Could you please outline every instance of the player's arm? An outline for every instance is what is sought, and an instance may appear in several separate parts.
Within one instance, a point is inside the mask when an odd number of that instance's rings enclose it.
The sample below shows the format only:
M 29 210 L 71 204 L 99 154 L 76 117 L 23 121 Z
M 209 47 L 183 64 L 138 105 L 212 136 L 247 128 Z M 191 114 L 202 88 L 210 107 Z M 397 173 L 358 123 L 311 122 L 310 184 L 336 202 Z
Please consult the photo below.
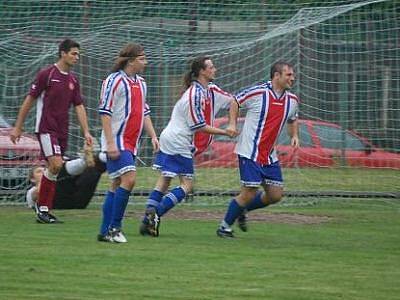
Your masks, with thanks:
M 93 138 L 90 133 L 89 131 L 87 117 L 86 111 L 82 103 L 81 105 L 76 105 L 75 108 L 76 114 L 79 122 L 85 139 L 87 144 L 90 146 L 93 144 Z
M 299 133 L 298 125 L 298 121 L 297 119 L 295 120 L 288 120 L 287 125 L 288 134 L 291 138 L 291 146 L 295 148 L 298 148 L 300 145 L 299 136 L 298 131 Z
M 239 105 L 235 99 L 233 99 L 230 104 L 229 115 L 229 121 L 228 126 L 226 130 L 229 132 L 229 136 L 233 137 L 238 135 L 237 128 L 237 120 L 239 113 Z
M 226 129 L 222 129 L 214 127 L 207 125 L 206 125 L 202 127 L 197 130 L 203 132 L 210 134 L 217 135 L 226 135 L 232 137 L 234 137 L 235 136 L 230 134 Z
M 158 152 L 160 147 L 159 144 L 159 142 L 151 119 L 149 115 L 148 115 L 144 117 L 144 129 L 146 132 L 151 138 L 153 149 L 154 152 Z
M 112 133 L 111 120 L 111 116 L 107 114 L 101 114 L 101 116 L 102 126 L 107 147 L 107 155 L 110 159 L 114 160 L 118 158 L 120 154 L 120 153 L 115 143 L 114 138 Z
M 33 105 L 36 100 L 37 99 L 30 95 L 27 95 L 19 111 L 18 116 L 13 129 L 10 134 L 10 140 L 15 144 L 18 142 L 22 133 L 23 125 L 28 114 Z

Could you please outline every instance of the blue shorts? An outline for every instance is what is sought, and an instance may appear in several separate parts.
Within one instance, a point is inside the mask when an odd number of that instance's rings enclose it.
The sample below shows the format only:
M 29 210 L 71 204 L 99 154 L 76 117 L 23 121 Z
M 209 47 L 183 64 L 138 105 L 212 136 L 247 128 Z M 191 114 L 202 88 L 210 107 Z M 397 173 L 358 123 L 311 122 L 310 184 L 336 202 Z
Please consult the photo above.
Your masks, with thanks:
M 117 178 L 126 173 L 130 171 L 136 171 L 135 162 L 136 158 L 134 154 L 130 151 L 126 150 L 122 150 L 120 154 L 119 158 L 115 160 L 111 160 L 111 159 L 107 157 L 106 167 L 110 178 L 113 179 Z
M 159 151 L 156 155 L 154 160 L 153 169 L 159 170 L 164 177 L 168 177 L 183 176 L 189 178 L 193 178 L 194 174 L 193 159 L 184 157 L 178 154 L 176 155 L 172 155 L 166 154 L 161 151 Z
M 258 163 L 252 160 L 245 158 L 239 155 L 239 163 L 240 179 L 243 186 L 250 187 L 257 187 L 261 184 L 264 183 L 268 185 L 283 186 L 283 181 L 281 169 L 279 161 L 271 164 L 262 166 Z

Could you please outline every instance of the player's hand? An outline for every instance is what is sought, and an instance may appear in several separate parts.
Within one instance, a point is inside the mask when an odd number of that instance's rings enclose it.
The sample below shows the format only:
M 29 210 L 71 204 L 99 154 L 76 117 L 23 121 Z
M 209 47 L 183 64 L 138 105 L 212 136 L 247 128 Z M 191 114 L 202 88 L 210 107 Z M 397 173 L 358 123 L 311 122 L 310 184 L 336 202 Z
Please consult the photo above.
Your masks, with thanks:
M 88 146 L 93 146 L 93 139 L 92 135 L 88 132 L 84 134 L 85 141 Z
M 22 132 L 22 130 L 16 127 L 14 127 L 11 132 L 10 135 L 10 139 L 13 144 L 17 144 L 15 143 L 19 142 Z
M 232 126 L 228 126 L 226 129 L 226 132 L 228 136 L 232 138 L 238 136 L 239 134 L 239 133 L 236 128 Z
M 295 136 L 291 138 L 291 146 L 294 148 L 299 148 L 300 144 L 299 137 L 297 136 Z
M 160 148 L 160 145 L 157 137 L 153 137 L 151 140 L 153 149 L 153 153 L 159 152 Z
M 107 144 L 107 157 L 111 159 L 111 160 L 115 160 L 119 158 L 120 154 L 120 152 L 114 143 L 110 144 Z

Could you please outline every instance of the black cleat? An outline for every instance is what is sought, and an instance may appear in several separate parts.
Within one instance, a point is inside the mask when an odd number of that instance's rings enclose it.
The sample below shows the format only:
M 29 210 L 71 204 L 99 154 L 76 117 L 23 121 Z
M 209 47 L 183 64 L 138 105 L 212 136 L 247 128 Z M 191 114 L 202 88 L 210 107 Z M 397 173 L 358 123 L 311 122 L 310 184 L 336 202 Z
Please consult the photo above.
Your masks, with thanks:
M 55 223 L 60 224 L 64 223 L 63 221 L 59 219 L 55 216 L 49 213 L 48 212 L 49 217 L 54 221 L 51 223 Z
M 36 219 L 37 222 L 43 224 L 52 224 L 56 221 L 55 220 L 52 215 L 51 216 L 48 212 L 48 208 L 45 206 L 37 207 L 39 206 L 35 205 Z
M 219 227 L 216 232 L 217 235 L 222 238 L 234 238 L 233 231 L 233 230 L 229 228 Z
M 240 230 L 244 232 L 246 232 L 248 231 L 247 222 L 247 217 L 245 211 L 243 211 L 239 216 L 237 219 L 237 223 Z
M 140 226 L 139 230 L 140 234 L 144 235 L 149 235 L 154 237 L 158 237 L 159 235 L 160 218 L 158 216 L 154 208 L 148 208 L 145 213 L 145 215 L 141 225 Z

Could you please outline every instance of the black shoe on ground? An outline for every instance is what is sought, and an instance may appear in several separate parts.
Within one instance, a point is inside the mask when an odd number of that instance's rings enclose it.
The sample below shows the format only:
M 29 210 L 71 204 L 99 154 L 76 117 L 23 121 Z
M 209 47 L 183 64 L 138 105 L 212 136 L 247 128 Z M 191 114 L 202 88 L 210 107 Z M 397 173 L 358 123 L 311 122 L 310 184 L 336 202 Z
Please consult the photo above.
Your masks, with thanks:
M 56 223 L 60 224 L 64 223 L 63 221 L 59 219 L 55 216 L 49 213 L 48 212 L 49 217 L 54 221 L 51 223 Z
M 237 222 L 238 226 L 241 231 L 246 232 L 248 231 L 247 222 L 247 217 L 245 212 L 242 212 L 237 219 Z
M 141 225 L 140 226 L 139 230 L 140 234 L 145 235 L 149 235 L 154 237 L 158 237 L 159 235 L 160 218 L 158 216 L 154 208 L 148 208 L 145 213 L 145 215 Z
M 48 208 L 44 206 L 39 207 L 36 205 L 35 204 L 36 220 L 38 223 L 47 224 L 52 224 L 56 221 L 52 217 L 48 212 Z
M 233 230 L 229 228 L 219 227 L 216 232 L 216 233 L 219 237 L 226 238 L 234 238 L 233 231 Z

